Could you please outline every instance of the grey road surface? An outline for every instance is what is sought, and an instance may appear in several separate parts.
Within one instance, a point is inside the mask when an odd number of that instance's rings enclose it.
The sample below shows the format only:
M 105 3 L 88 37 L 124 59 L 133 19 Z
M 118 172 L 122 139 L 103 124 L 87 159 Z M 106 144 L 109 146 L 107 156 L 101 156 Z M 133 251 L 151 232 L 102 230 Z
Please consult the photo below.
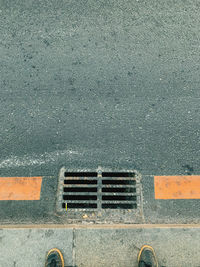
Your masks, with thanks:
M 200 174 L 199 164 L 200 146 L 199 138 L 200 130 L 200 100 L 200 55 L 200 5 L 198 0 L 175 1 L 111 0 L 107 1 L 37 0 L 0 0 L 0 175 L 56 175 L 61 167 L 91 169 L 102 167 L 135 169 L 144 174 Z

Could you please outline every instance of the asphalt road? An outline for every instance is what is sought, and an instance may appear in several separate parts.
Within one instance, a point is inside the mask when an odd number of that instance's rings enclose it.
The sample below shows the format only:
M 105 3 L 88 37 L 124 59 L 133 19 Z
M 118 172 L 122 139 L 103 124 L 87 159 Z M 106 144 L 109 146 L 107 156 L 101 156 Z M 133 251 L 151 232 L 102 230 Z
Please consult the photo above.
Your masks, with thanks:
M 199 162 L 200 150 L 199 136 L 200 132 L 200 103 L 199 99 L 200 93 L 200 41 L 200 6 L 199 1 L 192 0 L 180 1 L 126 1 L 118 0 L 100 1 L 90 0 L 86 1 L 42 0 L 0 0 L 0 175 L 56 175 L 62 166 L 72 169 L 94 169 L 98 167 L 123 168 L 135 169 L 144 174 L 200 174 Z

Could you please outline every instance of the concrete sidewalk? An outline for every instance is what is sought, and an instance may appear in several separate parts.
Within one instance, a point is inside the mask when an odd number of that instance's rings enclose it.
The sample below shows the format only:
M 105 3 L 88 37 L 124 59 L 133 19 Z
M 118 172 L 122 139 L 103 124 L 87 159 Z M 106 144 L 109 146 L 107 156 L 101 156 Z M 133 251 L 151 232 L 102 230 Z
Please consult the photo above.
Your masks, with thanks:
M 67 227 L 59 228 L 55 227 L 41 228 L 1 228 L 0 233 L 0 248 L 1 252 L 0 261 L 0 266 L 15 267 L 44 267 L 45 257 L 48 250 L 53 247 L 57 247 L 63 251 L 65 262 L 65 266 L 88 267 L 106 267 L 110 266 L 119 267 L 137 267 L 137 255 L 141 246 L 146 243 L 153 246 L 155 248 L 158 258 L 160 266 L 179 267 L 177 266 L 185 267 L 187 266 L 196 267 L 200 266 L 200 257 L 199 253 L 200 241 L 200 230 L 198 226 L 194 227 L 183 226 L 179 227 L 160 227 L 155 225 L 149 226 L 144 226 L 130 225 L 126 228 L 120 225 L 111 229 L 101 226 L 91 227 Z

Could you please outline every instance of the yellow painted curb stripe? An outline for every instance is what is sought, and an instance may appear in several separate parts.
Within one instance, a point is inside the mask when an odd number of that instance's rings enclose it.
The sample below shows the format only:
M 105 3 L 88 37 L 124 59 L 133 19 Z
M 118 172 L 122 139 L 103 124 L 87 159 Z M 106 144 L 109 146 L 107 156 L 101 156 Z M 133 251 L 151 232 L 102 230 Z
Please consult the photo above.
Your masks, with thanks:
M 155 176 L 154 179 L 155 199 L 200 199 L 200 175 L 195 175 L 189 176 Z
M 42 183 L 42 177 L 0 177 L 0 200 L 40 200 L 41 187 Z

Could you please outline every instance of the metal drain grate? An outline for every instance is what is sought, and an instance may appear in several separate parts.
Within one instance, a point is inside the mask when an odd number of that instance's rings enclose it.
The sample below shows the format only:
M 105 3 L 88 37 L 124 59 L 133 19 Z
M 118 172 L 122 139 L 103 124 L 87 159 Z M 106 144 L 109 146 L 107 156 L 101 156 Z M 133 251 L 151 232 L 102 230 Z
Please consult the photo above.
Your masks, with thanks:
M 121 222 L 126 223 L 139 223 L 142 221 L 141 190 L 140 176 L 136 171 L 116 172 L 106 172 L 98 169 L 96 172 L 72 172 L 68 171 L 63 167 L 60 172 L 58 187 L 57 204 L 57 212 L 62 214 L 67 220 L 68 223 L 82 222 L 86 220 L 92 222 L 113 222 L 117 223 Z
M 123 173 L 125 172 L 117 173 L 113 173 L 103 172 L 100 184 L 101 184 L 101 208 L 104 209 L 136 209 L 137 207 L 137 203 L 136 182 L 135 173 Z
M 68 209 L 137 209 L 137 199 L 136 184 L 135 173 L 109 173 L 105 172 L 99 173 L 76 173 L 64 172 L 63 197 L 62 209 L 66 209 L 66 204 Z
M 97 173 L 70 173 L 65 172 L 64 174 L 63 195 L 63 201 L 62 206 L 65 210 L 66 208 L 66 204 L 68 209 L 97 209 L 97 200 L 98 186 Z

